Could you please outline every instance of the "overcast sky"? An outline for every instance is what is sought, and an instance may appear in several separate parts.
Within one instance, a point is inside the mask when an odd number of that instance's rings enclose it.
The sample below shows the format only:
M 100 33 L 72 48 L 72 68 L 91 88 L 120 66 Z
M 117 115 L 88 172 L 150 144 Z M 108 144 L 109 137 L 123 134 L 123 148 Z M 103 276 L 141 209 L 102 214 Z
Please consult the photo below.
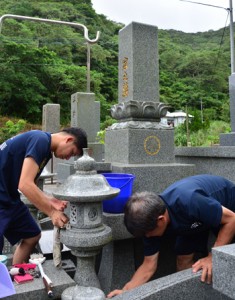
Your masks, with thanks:
M 93 6 L 97 13 L 105 15 L 109 19 L 127 25 L 133 21 L 157 26 L 160 29 L 173 29 L 185 32 L 204 32 L 210 30 L 217 30 L 225 26 L 230 24 L 230 18 L 227 10 L 226 9 L 230 7 L 230 0 L 206 0 L 192 1 L 221 7 L 223 8 L 219 8 L 177 0 L 92 0 Z

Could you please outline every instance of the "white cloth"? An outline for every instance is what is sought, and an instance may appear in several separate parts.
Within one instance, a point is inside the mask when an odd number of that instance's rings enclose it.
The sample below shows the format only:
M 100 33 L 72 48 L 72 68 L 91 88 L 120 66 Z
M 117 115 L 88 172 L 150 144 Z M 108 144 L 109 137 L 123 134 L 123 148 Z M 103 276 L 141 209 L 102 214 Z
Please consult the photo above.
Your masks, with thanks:
M 53 260 L 55 267 L 56 267 L 60 268 L 62 265 L 61 255 L 61 251 L 63 247 L 62 243 L 60 241 L 60 228 L 56 226 L 54 226 L 53 237 Z

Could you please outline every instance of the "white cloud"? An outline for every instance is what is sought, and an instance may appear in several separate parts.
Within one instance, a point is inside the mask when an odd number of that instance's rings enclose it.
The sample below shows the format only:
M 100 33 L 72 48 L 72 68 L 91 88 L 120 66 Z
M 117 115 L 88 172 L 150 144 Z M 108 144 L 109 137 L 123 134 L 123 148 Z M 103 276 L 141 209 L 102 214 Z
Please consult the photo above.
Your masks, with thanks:
M 108 17 L 108 19 L 127 25 L 133 21 L 156 26 L 160 29 L 173 29 L 188 32 L 195 32 L 213 30 L 217 30 L 225 26 L 230 24 L 230 19 L 228 11 L 225 9 L 230 7 L 230 0 L 207 0 L 191 1 L 222 7 L 224 8 L 219 8 L 177 0 L 108 0 L 92 0 L 93 6 L 97 13 L 102 14 Z

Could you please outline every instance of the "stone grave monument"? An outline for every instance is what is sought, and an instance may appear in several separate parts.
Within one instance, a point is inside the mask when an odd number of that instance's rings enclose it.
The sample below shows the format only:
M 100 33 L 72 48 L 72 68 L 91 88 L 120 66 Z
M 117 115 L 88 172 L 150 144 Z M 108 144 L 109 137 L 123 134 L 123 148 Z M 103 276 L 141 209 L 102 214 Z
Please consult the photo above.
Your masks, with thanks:
M 95 100 L 95 93 L 88 93 L 76 92 L 71 97 L 71 127 L 79 127 L 83 128 L 86 132 L 88 137 L 88 144 L 90 153 L 92 157 L 96 160 L 97 164 L 103 160 L 104 156 L 104 145 L 100 144 L 96 139 L 97 132 L 100 130 L 100 102 Z M 61 161 L 58 165 L 58 182 L 61 183 L 69 176 L 74 173 L 74 169 L 73 165 L 76 160 L 76 157 L 65 162 Z
M 179 179 L 194 174 L 194 165 L 175 163 L 174 148 L 174 129 L 169 126 L 160 123 L 161 117 L 165 116 L 169 105 L 160 102 L 159 91 L 159 73 L 158 50 L 158 32 L 157 27 L 133 22 L 122 29 L 119 33 L 119 95 L 118 104 L 113 106 L 111 111 L 112 117 L 118 121 L 107 129 L 105 140 L 105 162 L 112 162 L 112 172 L 121 173 L 132 173 L 136 176 L 134 190 L 147 190 L 159 193 L 170 184 Z
M 54 133 L 58 132 L 60 129 L 60 104 L 55 104 L 50 103 L 43 105 L 42 120 L 42 130 L 47 132 Z M 56 174 L 58 159 L 53 155 L 52 159 L 48 162 L 43 171 L 40 177 L 39 182 L 40 188 L 43 189 L 43 184 L 44 180 L 48 178 L 52 180 L 53 180 L 53 178 Z
M 100 102 L 95 100 L 95 93 L 85 93 L 77 92 L 71 96 L 71 126 L 76 127 L 80 127 L 86 130 L 88 137 L 88 143 L 90 150 L 90 155 L 98 162 L 102 161 L 104 157 L 104 149 L 103 145 L 97 142 L 96 136 L 97 138 L 97 133 L 100 129 Z
M 55 104 L 50 103 L 43 105 L 42 120 L 42 129 L 43 131 L 47 131 L 53 133 L 58 132 L 60 129 L 60 106 L 59 104 Z

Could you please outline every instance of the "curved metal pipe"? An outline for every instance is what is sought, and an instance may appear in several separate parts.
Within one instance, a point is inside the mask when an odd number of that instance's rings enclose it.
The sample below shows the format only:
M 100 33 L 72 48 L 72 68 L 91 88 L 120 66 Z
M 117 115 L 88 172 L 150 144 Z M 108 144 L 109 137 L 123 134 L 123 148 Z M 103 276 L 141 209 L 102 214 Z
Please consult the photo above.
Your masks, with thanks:
M 84 37 L 88 43 L 93 44 L 97 42 L 99 38 L 101 32 L 97 31 L 96 38 L 94 39 L 90 39 L 88 36 L 88 31 L 87 27 L 82 24 L 78 23 L 68 22 L 56 20 L 47 19 L 31 17 L 16 15 L 7 14 L 0 17 L 0 32 L 1 34 L 2 24 L 4 19 L 9 18 L 24 20 L 35 21 L 40 22 L 44 22 L 54 24 L 58 24 L 67 25 L 78 28 L 83 28 L 84 32 Z

